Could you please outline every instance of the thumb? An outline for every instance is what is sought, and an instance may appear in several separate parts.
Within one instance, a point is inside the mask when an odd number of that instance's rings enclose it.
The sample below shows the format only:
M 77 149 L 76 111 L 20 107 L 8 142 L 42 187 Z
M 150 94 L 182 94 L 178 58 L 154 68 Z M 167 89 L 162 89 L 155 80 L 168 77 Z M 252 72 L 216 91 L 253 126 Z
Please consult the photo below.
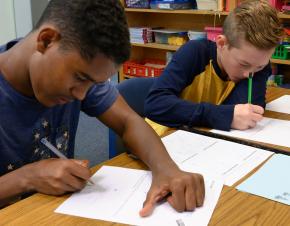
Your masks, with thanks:
M 139 211 L 139 215 L 142 217 L 146 217 L 152 214 L 153 211 L 155 206 L 156 201 L 154 200 L 157 199 L 152 196 L 147 196 L 147 197 L 144 203 L 143 204 L 143 208 Z
M 88 168 L 89 164 L 89 161 L 87 160 L 79 160 L 73 159 L 71 160 L 78 164 L 86 168 Z
M 139 215 L 142 217 L 145 217 L 151 215 L 155 207 L 157 202 L 158 202 L 162 199 L 164 195 L 162 194 L 162 190 L 160 189 L 158 189 L 154 191 L 149 191 L 147 195 L 146 199 L 143 204 L 143 208 L 139 211 Z

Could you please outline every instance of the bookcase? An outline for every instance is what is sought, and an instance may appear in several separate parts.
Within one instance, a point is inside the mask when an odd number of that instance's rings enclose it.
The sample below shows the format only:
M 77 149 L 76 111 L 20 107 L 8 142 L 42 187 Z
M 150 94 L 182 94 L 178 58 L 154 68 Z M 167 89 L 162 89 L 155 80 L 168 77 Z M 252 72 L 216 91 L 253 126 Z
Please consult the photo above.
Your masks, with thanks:
M 206 26 L 221 26 L 229 12 L 218 12 L 202 10 L 165 10 L 147 9 L 125 8 L 125 11 L 129 27 L 164 27 L 169 29 L 196 30 L 203 31 Z M 148 59 L 149 58 L 164 60 L 166 59 L 166 52 L 171 51 L 176 51 L 180 46 L 153 43 L 143 44 L 138 44 L 132 43 L 131 59 L 136 60 Z M 289 70 L 290 66 L 290 60 L 271 59 L 271 63 L 279 65 L 279 72 L 285 75 L 284 80 L 286 83 L 290 83 L 290 74 Z M 279 16 L 282 22 L 290 22 L 290 15 L 279 13 Z M 119 70 L 119 81 L 129 78 L 131 77 L 124 74 L 122 68 Z M 123 0 L 121 2 L 125 5 Z

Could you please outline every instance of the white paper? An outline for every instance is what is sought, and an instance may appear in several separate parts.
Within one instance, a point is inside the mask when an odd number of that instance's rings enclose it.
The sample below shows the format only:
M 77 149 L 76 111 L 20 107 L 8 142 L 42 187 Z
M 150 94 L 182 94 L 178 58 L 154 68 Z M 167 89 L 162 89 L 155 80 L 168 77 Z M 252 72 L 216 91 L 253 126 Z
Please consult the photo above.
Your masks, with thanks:
M 74 194 L 55 210 L 55 212 L 89 218 L 135 225 L 150 226 L 154 225 L 163 226 L 182 226 L 182 224 L 178 224 L 177 221 L 184 223 L 184 226 L 191 226 L 193 225 L 204 226 L 208 224 L 212 214 L 216 205 L 222 189 L 222 183 L 215 181 L 206 181 L 205 185 L 206 193 L 204 206 L 192 212 L 177 213 L 167 202 L 163 203 L 156 207 L 152 215 L 142 219 L 139 214 L 151 184 L 152 175 L 150 171 L 129 169 L 117 167 L 103 166 L 99 171 L 95 173 L 91 179 L 96 185 L 88 185 L 81 191 Z
M 246 130 L 236 130 L 232 129 L 231 131 L 222 131 L 213 129 L 211 132 L 221 134 L 238 138 L 242 138 L 255 141 L 267 143 L 281 146 L 290 147 L 289 130 L 290 132 L 290 121 L 288 120 L 283 120 L 268 118 L 264 117 L 257 125 L 256 127 Z
M 223 181 L 224 184 L 231 186 L 273 154 L 272 152 L 236 143 L 200 135 L 184 131 L 178 131 L 161 139 L 171 157 L 182 170 L 199 173 L 207 177 L 217 179 Z
M 278 112 L 289 114 L 290 114 L 290 95 L 284 95 L 266 104 L 266 110 L 268 110 Z

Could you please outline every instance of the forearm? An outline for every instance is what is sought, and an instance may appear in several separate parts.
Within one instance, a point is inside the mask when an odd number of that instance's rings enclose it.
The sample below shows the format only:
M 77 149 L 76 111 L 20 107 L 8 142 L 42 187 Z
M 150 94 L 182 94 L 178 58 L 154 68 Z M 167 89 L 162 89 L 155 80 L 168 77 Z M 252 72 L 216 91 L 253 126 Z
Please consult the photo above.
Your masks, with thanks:
M 155 96 L 155 98 L 149 98 L 147 103 L 145 106 L 146 116 L 150 119 L 156 122 L 166 126 L 173 127 L 177 128 L 181 126 L 202 126 L 212 128 L 225 130 L 229 130 L 232 121 L 234 105 L 216 105 L 208 103 L 195 103 L 183 100 L 179 98 L 175 97 L 169 97 Z
M 124 128 L 124 132 L 122 137 L 127 147 L 147 165 L 153 172 L 157 171 L 162 170 L 176 169 L 177 167 L 170 157 L 159 137 L 157 135 L 147 123 L 143 119 L 136 115 L 136 117 L 129 119 L 131 123 L 127 123 L 127 127 Z
M 185 125 L 191 126 L 193 121 L 200 122 L 202 110 L 203 106 L 192 103 L 193 102 L 186 101 L 172 94 L 159 93 L 159 94 L 153 92 L 146 100 L 145 106 L 145 115 L 150 119 L 156 122 L 169 127 L 177 127 Z
M 23 167 L 21 168 L 13 171 L 0 177 L 0 185 L 1 183 L 0 190 L 0 207 L 4 206 L 8 204 L 18 196 L 26 192 L 28 192 L 26 179 L 23 177 L 22 173 Z

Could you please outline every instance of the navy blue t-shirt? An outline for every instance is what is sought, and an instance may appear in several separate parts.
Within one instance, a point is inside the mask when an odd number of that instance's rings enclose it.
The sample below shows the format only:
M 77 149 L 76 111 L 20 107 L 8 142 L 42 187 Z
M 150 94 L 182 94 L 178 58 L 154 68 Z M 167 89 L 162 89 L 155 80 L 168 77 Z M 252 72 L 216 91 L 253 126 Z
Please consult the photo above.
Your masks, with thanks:
M 48 108 L 39 103 L 35 98 L 25 96 L 15 90 L 5 79 L 0 70 L 0 176 L 18 168 L 26 164 L 56 156 L 43 145 L 40 140 L 45 137 L 50 141 L 64 154 L 70 158 L 74 156 L 74 143 L 79 116 L 81 110 L 90 116 L 95 117 L 105 112 L 115 101 L 118 95 L 116 88 L 108 82 L 94 85 L 90 90 L 83 101 L 76 101 L 63 105 L 58 105 L 54 107 Z M 18 41 L 13 41 L 3 46 L 0 46 L 0 53 L 1 53 L 12 47 Z

